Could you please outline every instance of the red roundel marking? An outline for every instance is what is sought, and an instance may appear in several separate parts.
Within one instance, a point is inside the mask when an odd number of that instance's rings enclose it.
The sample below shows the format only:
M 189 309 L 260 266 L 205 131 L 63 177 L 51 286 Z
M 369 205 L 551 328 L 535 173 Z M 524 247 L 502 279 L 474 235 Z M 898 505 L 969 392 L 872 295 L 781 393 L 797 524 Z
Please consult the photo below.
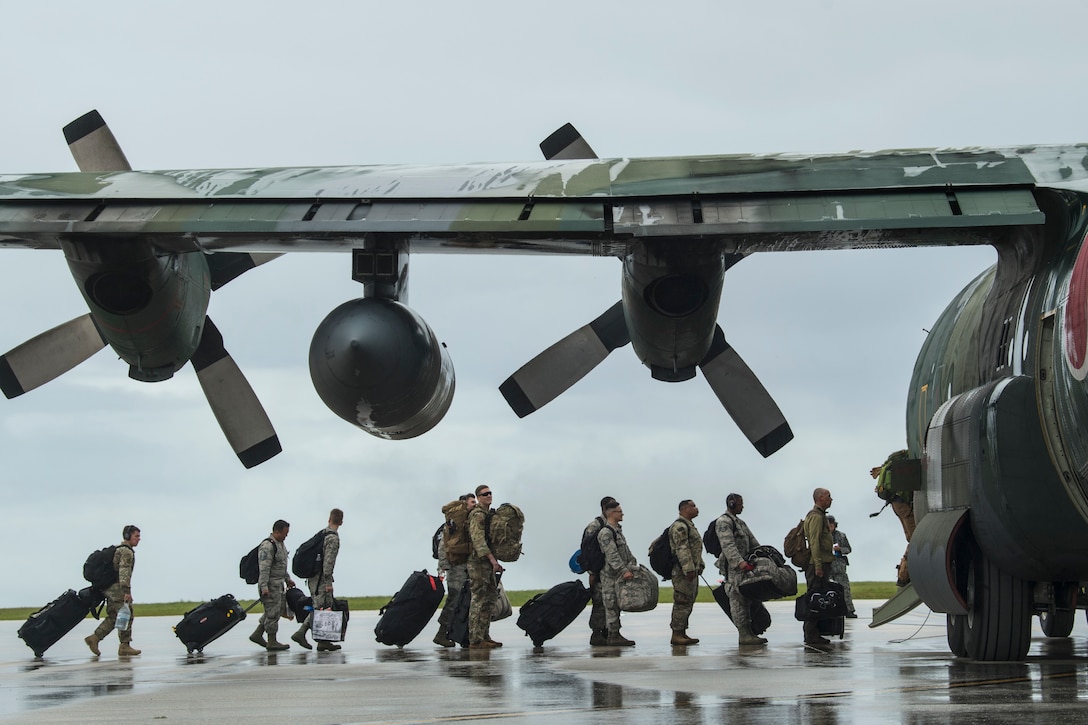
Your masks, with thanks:
M 1088 304 L 1088 235 L 1086 235 L 1073 268 L 1069 288 L 1069 294 L 1064 317 L 1064 347 L 1068 364 L 1074 376 L 1079 380 L 1083 380 L 1088 369 Z

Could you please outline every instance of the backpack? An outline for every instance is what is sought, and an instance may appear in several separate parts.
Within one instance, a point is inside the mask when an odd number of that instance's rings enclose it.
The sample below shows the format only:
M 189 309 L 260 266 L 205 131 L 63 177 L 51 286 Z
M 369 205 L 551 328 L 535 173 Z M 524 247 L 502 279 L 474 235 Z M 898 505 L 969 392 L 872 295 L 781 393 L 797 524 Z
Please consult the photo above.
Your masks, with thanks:
M 790 530 L 785 537 L 783 548 L 783 554 L 790 558 L 791 562 L 799 568 L 803 569 L 808 566 L 811 560 L 811 553 L 804 532 L 804 519 L 802 519 L 797 526 Z
M 597 528 L 582 539 L 581 546 L 577 556 L 577 562 L 583 571 L 597 574 L 604 568 L 605 558 L 600 546 L 597 536 L 601 529 L 607 525 L 601 517 L 597 517 L 596 521 L 600 524 Z
M 920 489 L 921 479 L 920 461 L 916 459 L 908 459 L 908 450 L 900 450 L 891 454 L 882 466 L 874 490 L 878 497 L 887 502 L 891 502 L 898 494 Z
M 506 562 L 514 562 L 519 558 L 522 552 L 521 538 L 524 524 L 524 516 L 520 508 L 510 503 L 503 503 L 497 509 L 488 512 L 485 524 L 485 529 L 488 546 L 496 559 Z
M 471 540 L 468 529 L 468 519 L 469 509 L 466 503 L 460 500 L 456 500 L 442 506 L 442 512 L 445 517 L 443 537 L 446 550 L 446 558 L 450 564 L 460 564 L 467 561 L 472 549 Z
M 720 540 L 717 535 L 716 530 L 716 524 L 718 519 L 715 519 L 710 522 L 703 535 L 703 545 L 707 553 L 715 557 L 720 557 L 722 553 L 722 549 Z
M 672 552 L 669 534 L 670 525 L 650 544 L 648 552 L 650 567 L 666 581 L 672 578 L 673 565 L 676 559 Z
M 436 530 L 432 536 L 432 558 L 436 559 L 440 559 L 439 550 L 444 528 L 447 524 L 443 523 Z
M 244 580 L 246 584 L 254 585 L 259 582 L 259 549 L 261 544 L 260 543 L 240 559 L 239 566 L 239 576 Z M 273 542 L 273 563 L 275 560 L 276 548 Z M 268 541 L 272 541 L 270 536 L 261 542 Z
M 712 521 L 708 526 L 703 535 L 703 543 L 704 547 L 708 553 L 719 558 L 722 554 L 722 549 L 721 542 L 716 532 L 716 527 L 717 521 L 723 516 L 728 515 L 724 513 Z M 736 522 L 730 518 L 731 525 L 734 535 L 736 534 Z
M 325 537 L 328 532 L 323 529 L 298 547 L 292 558 L 292 571 L 295 576 L 302 578 L 312 578 L 322 573 L 323 547 Z
M 112 566 L 117 546 L 112 545 L 89 554 L 83 566 L 83 577 L 91 583 L 92 587 L 100 591 L 104 590 L 118 581 L 118 571 Z

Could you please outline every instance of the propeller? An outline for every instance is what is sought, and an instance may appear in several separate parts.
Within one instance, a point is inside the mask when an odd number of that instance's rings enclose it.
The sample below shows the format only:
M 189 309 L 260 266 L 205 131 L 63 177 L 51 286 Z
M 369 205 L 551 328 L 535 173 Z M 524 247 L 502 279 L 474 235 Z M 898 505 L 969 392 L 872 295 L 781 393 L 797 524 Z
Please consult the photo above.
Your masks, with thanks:
M 222 336 L 210 317 L 206 317 L 200 342 L 191 362 L 212 411 L 232 448 L 246 468 L 251 468 L 280 453 L 282 448 L 271 422 L 246 378 L 225 348 Z
M 777 405 L 757 377 L 726 340 L 720 326 L 717 324 L 709 352 L 699 364 L 706 380 L 725 409 L 743 433 L 763 457 L 768 457 L 793 439 L 793 433 Z
M 41 386 L 78 365 L 106 346 L 106 341 L 99 330 L 92 315 L 88 313 L 44 332 L 14 348 L 0 357 L 0 390 L 10 399 Z
M 282 449 L 269 419 L 252 388 L 224 346 L 223 337 L 210 318 L 205 318 L 201 339 L 190 360 L 209 404 L 228 441 L 244 466 L 249 469 L 278 454 Z M 107 344 L 92 314 L 87 314 L 39 335 L 0 357 L 0 389 L 7 397 L 12 398 L 52 380 L 82 362 Z M 97 111 L 92 111 L 64 126 L 64 135 L 78 167 L 84 172 L 124 171 L 132 169 L 110 129 Z M 278 255 L 221 254 L 216 264 L 210 265 L 213 286 L 217 288 L 245 271 Z
M 506 380 L 498 389 L 518 416 L 522 418 L 542 407 L 568 389 L 598 365 L 614 350 L 631 343 L 621 302 L 617 302 L 598 318 L 555 343 L 528 362 Z
M 546 160 L 561 160 L 598 159 L 597 155 L 573 125 L 567 123 L 547 137 L 539 146 Z
M 500 386 L 501 393 L 518 416 L 525 417 L 559 396 L 598 365 L 614 350 L 631 342 L 622 301 L 614 305 L 598 318 L 555 343 L 523 366 Z M 739 428 L 762 456 L 768 457 L 793 439 L 793 433 L 777 405 L 752 371 L 726 340 L 720 325 L 716 325 L 710 348 L 698 366 L 718 399 Z M 568 123 L 554 132 L 539 145 L 546 159 L 596 159 L 596 154 L 573 125 Z

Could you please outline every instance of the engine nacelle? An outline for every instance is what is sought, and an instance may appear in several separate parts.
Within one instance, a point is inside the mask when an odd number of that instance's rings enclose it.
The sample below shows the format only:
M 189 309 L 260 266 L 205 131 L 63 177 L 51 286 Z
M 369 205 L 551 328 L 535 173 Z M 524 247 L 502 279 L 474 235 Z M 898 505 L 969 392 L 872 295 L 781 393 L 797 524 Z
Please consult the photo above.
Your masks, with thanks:
M 340 417 L 377 437 L 388 439 L 412 438 L 430 430 L 444 417 L 452 401 L 455 385 L 453 366 L 445 348 L 420 316 L 402 303 L 380 298 L 364 298 L 346 302 L 332 311 L 316 329 L 310 348 L 309 367 L 315 389 L 325 404 Z

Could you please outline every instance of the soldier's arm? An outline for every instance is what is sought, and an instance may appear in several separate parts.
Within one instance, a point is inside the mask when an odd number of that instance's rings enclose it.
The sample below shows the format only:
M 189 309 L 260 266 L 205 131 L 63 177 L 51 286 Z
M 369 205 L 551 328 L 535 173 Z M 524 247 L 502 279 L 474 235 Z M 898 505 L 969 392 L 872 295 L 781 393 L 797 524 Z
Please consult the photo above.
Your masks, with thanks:
M 134 560 L 134 555 L 132 549 L 126 546 L 120 546 L 116 549 L 115 558 L 118 574 L 118 581 L 124 594 L 131 595 L 131 579 Z
M 814 568 L 822 569 L 826 559 L 822 554 L 819 549 L 821 530 L 821 525 L 824 520 L 821 516 L 811 514 L 805 517 L 803 528 L 808 543 L 811 554 L 811 563 Z
M 333 533 L 325 537 L 323 544 L 323 577 L 326 587 L 330 587 L 334 581 L 333 574 L 340 543 L 338 534 Z
M 852 549 L 849 543 L 848 539 L 846 535 L 840 533 L 840 551 L 843 556 L 847 555 L 851 553 Z
M 469 517 L 469 532 L 472 545 L 475 555 L 480 558 L 490 557 L 491 552 L 487 543 L 484 528 L 486 518 L 482 511 L 477 514 L 474 508 Z
M 741 564 L 745 559 L 745 552 L 741 552 L 736 542 L 735 529 L 732 520 L 727 516 L 721 516 L 716 523 L 716 532 L 722 547 L 722 555 L 728 563 L 730 568 L 739 569 Z
M 258 569 L 259 573 L 258 582 L 258 589 L 263 592 L 269 588 L 270 570 L 274 554 L 274 550 L 270 542 L 267 540 L 262 541 L 258 548 Z
M 676 563 L 683 574 L 688 574 L 694 572 L 696 568 L 688 542 L 688 534 L 686 525 L 679 521 L 670 526 L 668 533 L 670 547 L 676 559 Z

